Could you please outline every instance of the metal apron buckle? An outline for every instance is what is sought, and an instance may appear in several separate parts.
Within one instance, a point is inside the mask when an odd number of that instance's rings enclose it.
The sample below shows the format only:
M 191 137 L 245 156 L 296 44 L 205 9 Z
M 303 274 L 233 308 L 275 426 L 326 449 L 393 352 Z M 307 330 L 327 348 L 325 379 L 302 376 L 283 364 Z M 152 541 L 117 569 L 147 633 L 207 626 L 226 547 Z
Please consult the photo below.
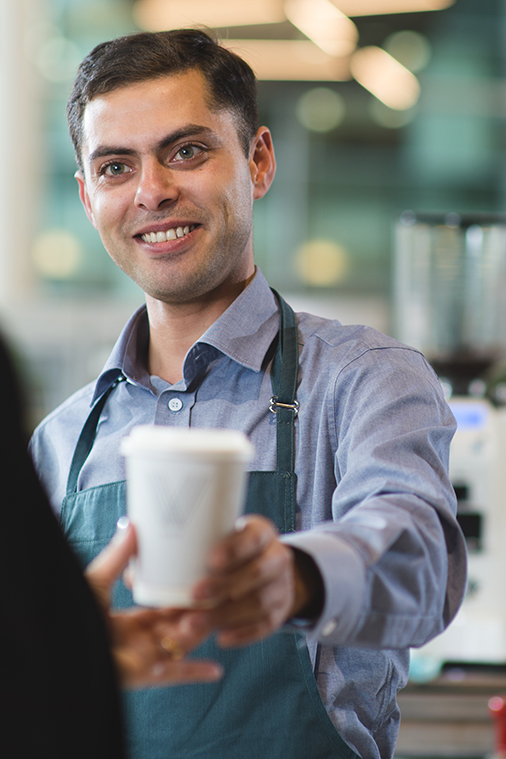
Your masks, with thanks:
M 289 409 L 294 411 L 294 417 L 297 417 L 299 410 L 299 404 L 297 400 L 294 400 L 293 404 L 289 404 L 278 402 L 277 396 L 272 396 L 269 403 L 269 409 L 272 413 L 277 414 L 277 408 L 282 408 Z

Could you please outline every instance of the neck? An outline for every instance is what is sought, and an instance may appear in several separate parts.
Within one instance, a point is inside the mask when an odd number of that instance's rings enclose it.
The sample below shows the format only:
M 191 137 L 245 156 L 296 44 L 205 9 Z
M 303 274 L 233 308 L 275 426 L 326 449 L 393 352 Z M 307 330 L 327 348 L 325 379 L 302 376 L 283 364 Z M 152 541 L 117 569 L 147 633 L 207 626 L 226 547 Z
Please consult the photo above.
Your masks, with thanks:
M 232 288 L 227 288 L 227 292 L 222 295 L 214 294 L 212 298 L 198 300 L 194 302 L 172 304 L 157 300 L 146 295 L 146 302 L 150 327 L 150 334 L 148 360 L 149 374 L 158 376 L 173 385 L 182 378 L 184 359 L 189 349 L 224 312 L 252 280 L 254 273 L 247 280 L 238 283 Z

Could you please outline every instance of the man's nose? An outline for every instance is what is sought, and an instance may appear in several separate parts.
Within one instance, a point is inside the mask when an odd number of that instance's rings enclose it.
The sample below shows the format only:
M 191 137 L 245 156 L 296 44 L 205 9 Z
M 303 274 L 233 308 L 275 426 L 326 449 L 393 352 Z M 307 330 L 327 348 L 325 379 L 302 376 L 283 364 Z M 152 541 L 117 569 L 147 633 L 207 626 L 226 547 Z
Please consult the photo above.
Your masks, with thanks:
M 142 167 L 135 197 L 135 202 L 137 206 L 142 207 L 151 211 L 158 211 L 164 204 L 174 202 L 177 198 L 179 194 L 179 190 L 174 179 L 173 172 L 157 160 L 153 159 L 144 164 Z

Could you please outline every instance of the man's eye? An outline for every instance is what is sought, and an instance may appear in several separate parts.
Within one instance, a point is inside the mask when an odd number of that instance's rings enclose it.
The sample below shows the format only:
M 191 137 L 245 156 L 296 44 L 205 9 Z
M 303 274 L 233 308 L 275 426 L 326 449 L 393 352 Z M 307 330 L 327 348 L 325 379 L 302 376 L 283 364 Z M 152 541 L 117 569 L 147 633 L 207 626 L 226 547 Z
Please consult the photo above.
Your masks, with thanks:
M 130 168 L 126 164 L 119 162 L 113 162 L 104 166 L 101 172 L 103 175 L 110 176 L 117 176 L 121 175 L 130 171 Z
M 178 150 L 174 156 L 174 160 L 179 161 L 184 161 L 192 159 L 196 157 L 202 153 L 203 149 L 195 145 L 186 145 Z

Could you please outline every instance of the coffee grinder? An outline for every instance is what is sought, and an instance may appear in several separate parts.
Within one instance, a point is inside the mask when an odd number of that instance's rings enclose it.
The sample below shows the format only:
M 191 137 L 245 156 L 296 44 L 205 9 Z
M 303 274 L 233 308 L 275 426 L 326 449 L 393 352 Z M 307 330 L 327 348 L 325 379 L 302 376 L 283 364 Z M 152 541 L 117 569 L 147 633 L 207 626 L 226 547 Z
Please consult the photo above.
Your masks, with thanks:
M 450 451 L 450 475 L 458 500 L 458 518 L 466 538 L 469 558 L 467 591 L 461 610 L 448 630 L 417 652 L 444 662 L 506 664 L 506 368 L 502 363 L 506 355 L 506 215 L 417 213 L 405 210 L 395 225 L 394 297 L 396 338 L 422 351 L 438 375 L 458 425 Z

